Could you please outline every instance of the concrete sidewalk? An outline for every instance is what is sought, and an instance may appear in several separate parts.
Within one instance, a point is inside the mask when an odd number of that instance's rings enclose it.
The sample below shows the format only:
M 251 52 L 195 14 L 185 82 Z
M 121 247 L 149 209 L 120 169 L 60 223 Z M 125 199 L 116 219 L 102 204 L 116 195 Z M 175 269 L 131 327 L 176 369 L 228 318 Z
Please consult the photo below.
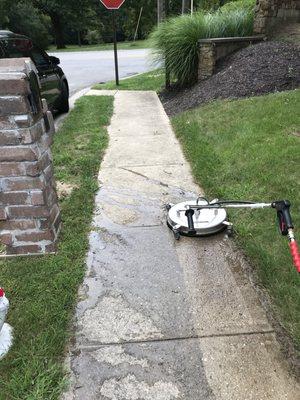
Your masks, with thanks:
M 201 191 L 193 182 L 190 170 L 156 93 L 115 91 L 115 112 L 109 128 L 110 144 L 101 167 L 99 178 L 101 187 L 96 198 L 96 207 L 88 257 L 88 268 L 76 314 L 76 339 L 71 351 L 72 386 L 65 399 L 142 400 L 295 400 L 300 399 L 298 386 L 283 359 L 273 331 L 253 289 L 241 271 L 239 255 L 233 251 L 229 240 L 222 234 L 204 239 L 183 238 L 177 243 L 166 225 L 164 204 L 193 197 Z

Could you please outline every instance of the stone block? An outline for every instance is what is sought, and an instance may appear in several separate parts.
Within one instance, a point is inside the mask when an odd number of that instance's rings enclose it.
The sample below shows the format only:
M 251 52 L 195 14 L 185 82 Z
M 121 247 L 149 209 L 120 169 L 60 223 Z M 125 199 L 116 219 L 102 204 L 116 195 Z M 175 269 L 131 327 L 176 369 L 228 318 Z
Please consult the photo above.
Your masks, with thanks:
M 26 191 L 21 192 L 17 191 L 18 192 L 1 192 L 0 195 L 0 200 L 3 204 L 4 205 L 20 205 L 29 204 L 31 203 L 31 199 L 30 194 Z
M 8 220 L 2 221 L 0 219 L 0 230 L 3 231 L 13 231 L 18 230 L 25 231 L 35 229 L 37 228 L 37 224 L 35 220 L 24 219 L 21 219 L 17 220 Z
M 28 81 L 26 79 L 26 75 L 22 73 L 14 74 L 10 73 L 2 74 L 0 72 L 0 92 L 1 94 L 10 95 L 20 95 L 22 94 L 27 95 L 30 93 L 30 89 Z
M 45 184 L 43 180 L 41 177 L 13 177 L 9 178 L 4 178 L 1 180 L 3 189 L 9 191 L 21 191 L 26 190 L 43 189 L 45 188 Z
M 22 144 L 31 144 L 39 141 L 44 133 L 45 133 L 44 123 L 40 120 L 33 125 L 27 128 L 21 129 L 19 129 L 19 133 L 21 136 L 22 140 Z
M 25 175 L 26 173 L 26 169 L 24 163 L 14 162 L 0 162 L 0 177 L 20 176 Z M 0 195 L 1 197 L 1 192 Z
M 7 219 L 7 214 L 5 208 L 0 206 L 0 221 L 6 221 Z
M 0 116 L 7 116 L 23 114 L 30 112 L 30 105 L 26 97 L 20 96 L 2 96 L 1 94 L 0 99 Z
M 54 239 L 54 235 L 52 231 L 48 230 L 46 231 L 42 231 L 38 230 L 36 231 L 26 232 L 21 234 L 17 234 L 16 237 L 17 240 L 21 242 L 38 242 L 43 241 L 45 240 L 50 241 Z
M 20 132 L 17 130 L 0 130 L 0 146 L 5 146 L 16 145 L 14 146 L 21 144 L 22 140 L 22 136 Z
M 17 128 L 17 124 L 15 122 L 13 117 L 9 116 L 0 116 L 0 130 L 5 130 L 9 129 L 9 130 L 13 128 Z
M 32 145 L 32 146 L 11 146 L 0 147 L 0 162 L 11 161 L 34 161 L 39 159 L 39 154 L 38 147 Z
M 8 209 L 8 214 L 9 218 L 13 219 L 22 218 L 48 218 L 50 213 L 49 212 L 48 208 L 44 206 L 30 206 L 32 205 L 24 206 L 19 205 L 17 206 L 9 206 Z
M 9 255 L 33 255 L 40 254 L 44 252 L 42 247 L 40 245 L 36 244 L 32 245 L 33 244 L 23 245 L 23 244 L 18 246 L 14 244 L 11 246 L 7 246 L 7 249 L 6 254 Z
M 5 244 L 3 245 L 11 246 L 13 242 L 13 238 L 11 234 L 9 233 L 0 233 L 0 243 Z
M 34 119 L 32 115 L 28 114 L 23 114 L 25 115 L 20 115 L 14 116 L 14 120 L 15 124 L 18 128 L 25 128 L 30 127 L 33 125 L 34 121 Z
M 37 205 L 45 205 L 44 192 L 40 190 L 38 191 L 32 191 L 30 192 L 31 200 L 31 204 L 36 206 Z
M 41 171 L 39 167 L 39 162 L 37 161 L 33 162 L 28 162 L 24 163 L 25 170 L 26 172 L 24 173 L 28 176 L 32 177 L 36 177 L 40 175 Z
M 0 75 L 4 73 L 5 74 L 9 73 L 12 74 L 20 74 L 20 77 L 25 75 L 27 80 L 28 80 L 29 75 L 32 71 L 33 72 L 38 76 L 38 72 L 34 64 L 30 58 L 11 58 L 7 59 L 0 59 Z M 39 79 L 38 82 L 39 86 L 41 89 L 41 85 Z

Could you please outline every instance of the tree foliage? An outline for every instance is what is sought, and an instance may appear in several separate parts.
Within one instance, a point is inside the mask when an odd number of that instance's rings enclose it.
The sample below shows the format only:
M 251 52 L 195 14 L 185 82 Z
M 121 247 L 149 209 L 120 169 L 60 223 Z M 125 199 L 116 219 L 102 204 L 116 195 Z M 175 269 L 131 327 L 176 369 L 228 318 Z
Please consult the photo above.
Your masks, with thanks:
M 46 48 L 51 40 L 51 37 L 49 33 L 50 25 L 50 20 L 48 17 L 41 13 L 30 3 L 26 1 L 15 4 L 15 2 L 10 9 L 9 20 L 9 26 L 12 31 L 26 35 L 31 37 L 35 44 L 41 48 Z
M 72 43 L 90 38 L 89 32 L 93 32 L 92 36 L 100 37 L 105 41 L 112 41 L 113 33 L 111 17 L 111 11 L 106 10 L 99 0 L 0 0 L 0 28 L 7 28 L 19 33 L 29 36 L 41 47 L 45 48 L 52 37 L 58 48 L 64 48 L 66 43 Z M 134 37 L 137 28 L 137 39 L 142 39 L 148 36 L 157 22 L 157 0 L 125 0 L 124 4 L 117 13 L 118 33 L 119 39 L 130 40 Z M 180 15 L 182 11 L 183 0 L 163 0 L 167 17 Z M 209 9 L 218 7 L 228 0 L 194 0 L 194 9 Z M 186 11 L 190 9 L 190 0 L 184 0 Z M 139 26 L 138 22 L 141 14 Z

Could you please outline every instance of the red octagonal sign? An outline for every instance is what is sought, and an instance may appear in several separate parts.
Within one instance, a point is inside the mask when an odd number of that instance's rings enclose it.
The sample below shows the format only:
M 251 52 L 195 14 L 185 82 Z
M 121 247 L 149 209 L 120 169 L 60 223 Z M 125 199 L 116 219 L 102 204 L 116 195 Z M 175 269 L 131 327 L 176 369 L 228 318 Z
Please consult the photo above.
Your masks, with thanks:
M 115 9 L 119 9 L 125 1 L 126 0 L 100 0 L 107 9 L 111 9 L 111 10 Z

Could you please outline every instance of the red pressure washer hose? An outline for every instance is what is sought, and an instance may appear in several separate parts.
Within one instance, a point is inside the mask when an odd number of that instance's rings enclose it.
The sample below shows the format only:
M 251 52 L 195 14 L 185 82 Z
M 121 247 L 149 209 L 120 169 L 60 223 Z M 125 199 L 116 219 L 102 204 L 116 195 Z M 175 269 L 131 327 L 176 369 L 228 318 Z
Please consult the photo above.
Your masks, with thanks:
M 276 209 L 279 225 L 280 230 L 282 235 L 288 236 L 290 250 L 292 257 L 294 265 L 298 273 L 300 273 L 300 255 L 297 243 L 294 236 L 294 230 L 293 232 L 294 227 L 292 221 L 289 209 L 290 209 L 290 202 L 287 200 L 282 200 L 280 201 L 276 201 L 272 203 L 272 207 Z
M 290 250 L 293 260 L 294 266 L 295 266 L 298 273 L 300 273 L 300 255 L 297 243 L 294 238 L 293 230 L 292 229 L 289 233 L 289 237 L 290 243 L 289 241 Z

